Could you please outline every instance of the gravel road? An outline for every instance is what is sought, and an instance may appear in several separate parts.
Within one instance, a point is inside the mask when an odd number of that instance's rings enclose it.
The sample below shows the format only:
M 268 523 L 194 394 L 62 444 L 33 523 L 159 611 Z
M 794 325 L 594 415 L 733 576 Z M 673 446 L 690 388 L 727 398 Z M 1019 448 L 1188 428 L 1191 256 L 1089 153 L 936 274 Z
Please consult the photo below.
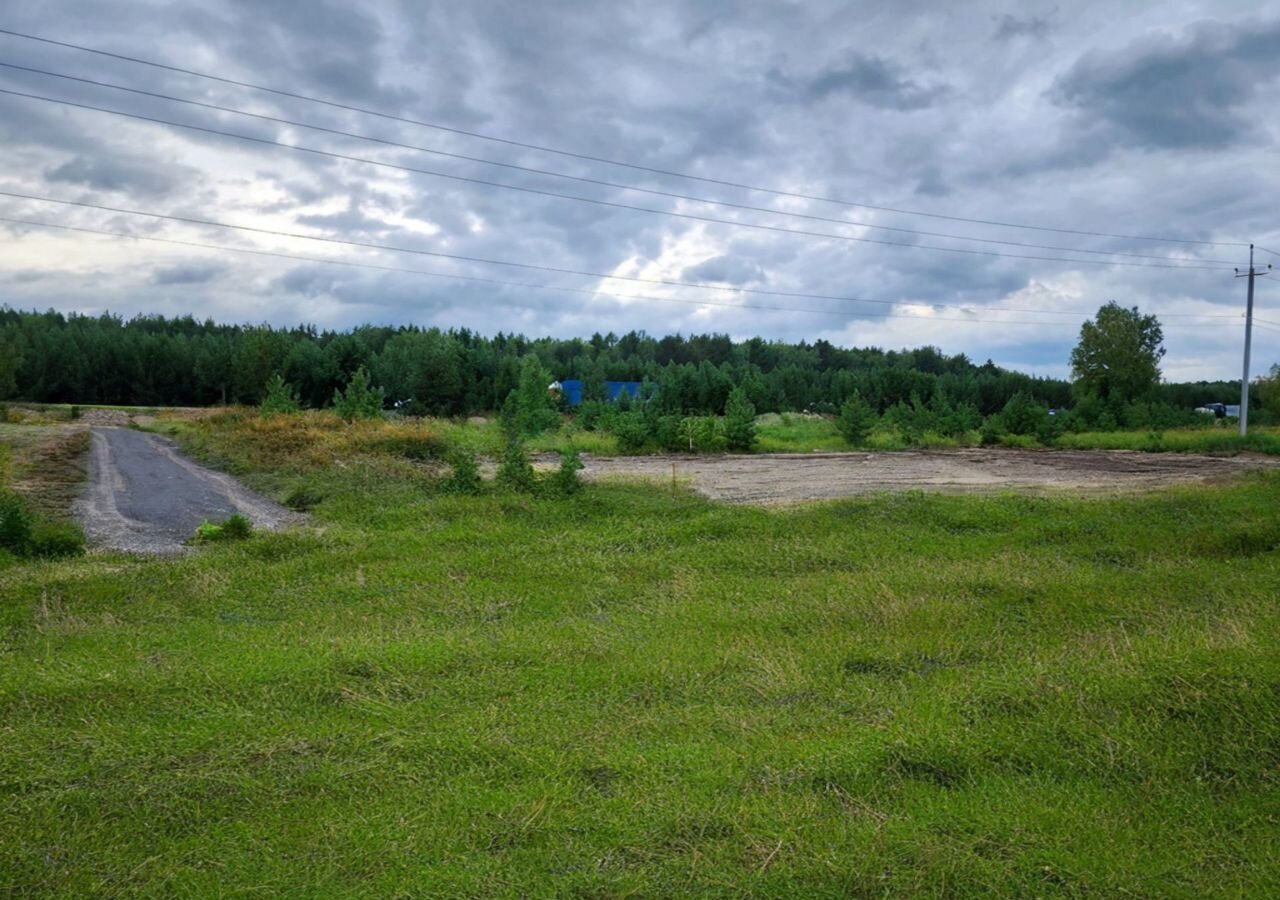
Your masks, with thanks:
M 236 513 L 244 514 L 259 528 L 271 530 L 299 521 L 298 515 L 250 491 L 229 476 L 205 468 L 180 455 L 169 441 L 159 436 L 125 428 L 98 427 L 92 428 L 88 488 L 74 509 L 92 545 L 146 554 L 169 554 L 182 552 L 197 526 L 204 521 L 220 521 Z
M 630 457 L 584 457 L 584 478 L 635 477 L 671 482 L 672 476 L 712 499 L 729 502 L 767 504 L 841 498 L 877 492 L 915 489 L 956 492 L 1064 490 L 1097 493 L 1144 489 L 1173 483 L 1221 478 L 1251 469 L 1280 466 L 1280 459 L 1258 456 L 1212 457 L 1187 454 L 1110 451 L 966 449 L 938 451 Z

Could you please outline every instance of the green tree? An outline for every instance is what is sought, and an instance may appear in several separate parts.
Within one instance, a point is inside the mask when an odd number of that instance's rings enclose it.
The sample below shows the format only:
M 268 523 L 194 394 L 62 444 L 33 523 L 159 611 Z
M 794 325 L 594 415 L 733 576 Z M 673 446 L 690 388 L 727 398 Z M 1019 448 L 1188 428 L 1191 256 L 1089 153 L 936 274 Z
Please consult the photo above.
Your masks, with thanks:
M 560 420 L 548 388 L 552 378 L 536 356 L 529 355 L 522 361 L 518 385 L 507 398 L 510 410 L 504 405 L 504 414 L 517 434 L 528 437 L 535 436 L 555 426 Z
M 1251 395 L 1257 399 L 1257 405 L 1271 423 L 1280 423 L 1280 363 L 1272 366 L 1268 375 L 1258 377 L 1251 388 Z
M 22 357 L 18 349 L 16 341 L 0 339 L 0 400 L 12 399 L 17 394 L 17 374 L 22 363 Z
M 739 386 L 731 391 L 726 402 L 725 411 L 725 436 L 728 449 L 747 453 L 753 449 L 757 439 L 757 429 L 755 421 L 755 408 L 748 398 L 745 390 Z
M 260 414 L 265 415 L 286 414 L 298 412 L 300 405 L 297 393 L 284 379 L 280 374 L 276 374 L 267 383 L 263 397 L 258 407 Z
M 1016 435 L 1033 435 L 1043 439 L 1047 436 L 1051 437 L 1051 418 L 1045 405 L 1037 401 L 1028 392 L 1018 392 L 1009 401 L 999 415 L 999 426 L 1004 433 Z
M 452 471 L 445 488 L 451 493 L 474 495 L 480 494 L 484 486 L 478 462 L 475 453 L 464 447 L 458 447 L 450 454 L 449 461 Z
M 567 496 L 577 492 L 581 486 L 577 472 L 583 468 L 578 449 L 570 447 L 560 451 L 561 461 L 559 468 L 552 477 L 552 481 L 555 488 L 560 494 Z
M 853 393 L 843 404 L 836 422 L 837 429 L 845 440 L 855 447 L 864 443 L 877 421 L 876 413 L 858 393 Z
M 1080 396 L 1091 396 L 1114 402 L 1132 402 L 1150 394 L 1159 384 L 1161 374 L 1160 361 L 1165 353 L 1161 326 L 1155 316 L 1142 315 L 1136 306 L 1127 310 L 1113 301 L 1101 307 L 1095 318 L 1082 324 L 1079 342 L 1070 355 L 1076 390 Z
M 532 491 L 536 484 L 535 474 L 522 440 L 517 436 L 510 436 L 507 441 L 495 478 L 499 484 L 513 490 L 528 492 Z
M 384 395 L 382 388 L 371 386 L 367 372 L 362 365 L 352 376 L 345 391 L 339 389 L 334 392 L 334 409 L 340 417 L 349 422 L 360 418 L 374 418 L 380 415 L 383 407 Z

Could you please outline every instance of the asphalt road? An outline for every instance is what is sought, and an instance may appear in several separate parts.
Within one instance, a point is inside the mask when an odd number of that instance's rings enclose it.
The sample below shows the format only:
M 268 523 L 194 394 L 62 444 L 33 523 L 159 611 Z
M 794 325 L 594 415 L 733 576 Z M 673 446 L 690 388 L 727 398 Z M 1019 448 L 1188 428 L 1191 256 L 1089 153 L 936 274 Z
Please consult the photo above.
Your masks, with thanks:
M 104 427 L 92 429 L 89 488 L 76 510 L 90 540 L 95 546 L 140 553 L 179 553 L 203 521 L 221 521 L 238 512 L 249 518 L 258 528 L 275 529 L 295 521 L 297 516 L 275 503 L 252 492 L 227 475 L 204 468 L 181 455 L 170 442 L 160 436 L 125 428 Z

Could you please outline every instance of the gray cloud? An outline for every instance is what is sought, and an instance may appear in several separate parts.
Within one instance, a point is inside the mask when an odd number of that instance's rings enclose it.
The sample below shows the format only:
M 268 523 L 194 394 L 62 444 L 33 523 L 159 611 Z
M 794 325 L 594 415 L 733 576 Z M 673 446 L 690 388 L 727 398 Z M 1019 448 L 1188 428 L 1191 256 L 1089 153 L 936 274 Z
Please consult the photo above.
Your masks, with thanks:
M 1193 27 L 1186 38 L 1143 39 L 1115 53 L 1088 53 L 1058 80 L 1051 95 L 1055 103 L 1078 111 L 1083 122 L 1102 132 L 1102 139 L 1149 149 L 1219 149 L 1252 138 L 1257 132 L 1245 107 L 1264 85 L 1280 76 L 1280 20 L 1265 24 L 1247 21 L 1231 25 L 1208 23 Z
M 127 191 L 154 197 L 170 193 L 177 188 L 181 180 L 178 173 L 166 170 L 142 158 L 129 155 L 109 156 L 78 156 L 46 171 L 43 177 L 49 182 L 77 185 L 103 191 Z
M 1276 93 L 1273 59 L 1280 0 L 1223 0 L 1213 23 L 1196 22 L 1204 5 L 1137 1 L 1122 18 L 1102 0 L 1080 0 L 1068 16 L 984 0 L 954 16 L 923 0 L 742 5 L 722 0 L 664 0 L 605 8 L 580 0 L 525 4 L 486 0 L 467 3 L 208 0 L 198 4 L 67 2 L 14 7 L 11 26 L 463 129 L 737 183 L 981 219 L 1214 240 L 1245 237 L 1280 246 L 1269 198 L 1280 183 L 1271 159 L 1278 129 L 1265 114 Z M 950 318 L 944 303 L 1091 310 L 1111 296 L 1158 311 L 1238 311 L 1238 283 L 1211 271 L 1116 268 L 942 253 L 766 233 L 445 181 L 0 96 L 0 188 L 415 248 L 564 269 L 884 300 Z M 0 198 L 3 216 L 574 289 L 577 293 L 227 255 L 219 272 L 185 249 L 14 227 L 0 251 L 1 302 L 24 307 L 199 314 L 227 320 L 348 327 L 370 320 L 571 336 L 641 327 L 653 333 L 717 331 L 784 339 L 867 341 L 890 347 L 935 343 L 950 351 L 1061 374 L 1079 323 L 1064 316 L 1045 326 L 996 325 L 966 313 L 959 322 L 890 317 L 891 306 L 707 291 L 329 245 Z M 1085 248 L 1234 259 L 1237 251 L 1022 231 L 788 198 L 539 152 L 0 37 L 4 58 L 418 145 L 613 181 L 873 224 Z M 1 71 L 3 85 L 362 156 L 611 201 L 801 228 L 823 225 L 514 172 Z M 1215 377 L 1233 375 L 1239 350 L 1234 330 L 1169 321 L 1170 369 Z M 607 298 L 604 292 L 744 304 L 736 308 Z M 912 236 L 850 228 L 845 233 L 913 242 Z M 1260 333 L 1259 359 L 1280 350 Z M 956 237 L 917 242 L 973 248 Z M 749 305 L 805 307 L 816 312 L 751 309 Z
M 221 263 L 186 263 L 157 269 L 152 275 L 150 280 L 151 284 L 159 286 L 188 285 L 204 284 L 221 276 L 226 271 L 226 266 Z
M 798 91 L 810 99 L 823 100 L 837 95 L 849 97 L 877 108 L 904 111 L 918 110 L 934 105 L 949 92 L 948 86 L 940 84 L 927 84 L 907 75 L 903 67 L 896 63 L 877 56 L 852 53 L 848 58 L 833 66 L 808 77 L 800 78 L 775 70 L 769 74 L 775 84 Z
M 767 274 L 756 262 L 736 256 L 721 255 L 711 258 L 683 270 L 681 279 L 702 282 L 714 282 L 735 285 L 762 284 L 767 282 Z
M 1030 15 L 1021 17 L 1012 14 L 1004 13 L 995 17 L 997 25 L 993 38 L 997 41 L 1005 41 L 1024 37 L 1040 40 L 1048 36 L 1053 27 L 1052 20 L 1057 11 L 1055 7 L 1054 12 L 1044 15 Z

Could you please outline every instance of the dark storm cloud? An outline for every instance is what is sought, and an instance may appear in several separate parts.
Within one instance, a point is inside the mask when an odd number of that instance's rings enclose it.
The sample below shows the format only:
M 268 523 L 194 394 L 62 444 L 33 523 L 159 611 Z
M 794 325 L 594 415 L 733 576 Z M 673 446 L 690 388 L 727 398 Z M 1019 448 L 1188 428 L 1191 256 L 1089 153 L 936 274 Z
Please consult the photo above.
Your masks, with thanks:
M 1280 20 L 1268 23 L 1244 22 L 1234 25 L 1204 24 L 1193 27 L 1187 37 L 1143 39 L 1115 53 L 1087 53 L 1056 84 L 1051 95 L 1056 103 L 1079 111 L 1082 122 L 1102 131 L 1102 139 L 1152 149 L 1220 149 L 1259 135 L 1245 107 L 1261 88 L 1280 76 Z
M 200 4 L 67 2 L 15 6 L 9 26 L 458 128 L 730 182 L 966 217 L 1212 239 L 1277 235 L 1269 201 L 1275 128 L 1264 115 L 1274 94 L 1276 0 L 1222 0 L 1217 23 L 1196 23 L 1208 8 L 1191 0 L 1115 6 L 1082 0 L 1067 15 L 1050 4 L 984 2 L 953 9 L 924 1 L 742 4 L 724 0 L 670 0 L 601 6 L 581 0 L 467 3 L 208 0 Z M 1112 296 L 1162 309 L 1195 302 L 1235 311 L 1237 284 L 1215 272 L 1122 269 L 931 252 L 756 231 L 456 182 L 0 96 L 1 189 L 84 199 L 417 249 L 566 269 L 920 304 L 938 314 L 956 302 L 1087 309 Z M 234 321 L 314 321 L 326 327 L 405 322 L 566 336 L 632 329 L 874 341 L 892 347 L 937 341 L 950 350 L 1062 372 L 1075 328 L 972 327 L 885 316 L 894 306 L 760 297 L 430 258 L 0 200 L 0 213 L 150 235 L 571 288 L 586 294 L 232 256 L 221 271 L 162 245 L 60 237 L 34 228 L 16 232 L 0 261 L 6 301 L 19 306 L 197 313 Z M 551 154 L 0 37 L 0 57 L 416 145 L 622 183 L 875 224 L 1083 247 L 1164 253 L 1168 246 L 1004 229 L 789 198 Z M 305 146 L 625 204 L 818 230 L 829 226 L 518 172 L 2 71 L 5 85 Z M 845 311 L 832 315 L 609 298 L 606 293 Z M 849 235 L 966 247 L 965 241 L 848 228 Z M 1190 334 L 1185 359 L 1221 361 L 1219 346 Z M 34 270 L 48 277 L 24 283 L 15 274 Z

